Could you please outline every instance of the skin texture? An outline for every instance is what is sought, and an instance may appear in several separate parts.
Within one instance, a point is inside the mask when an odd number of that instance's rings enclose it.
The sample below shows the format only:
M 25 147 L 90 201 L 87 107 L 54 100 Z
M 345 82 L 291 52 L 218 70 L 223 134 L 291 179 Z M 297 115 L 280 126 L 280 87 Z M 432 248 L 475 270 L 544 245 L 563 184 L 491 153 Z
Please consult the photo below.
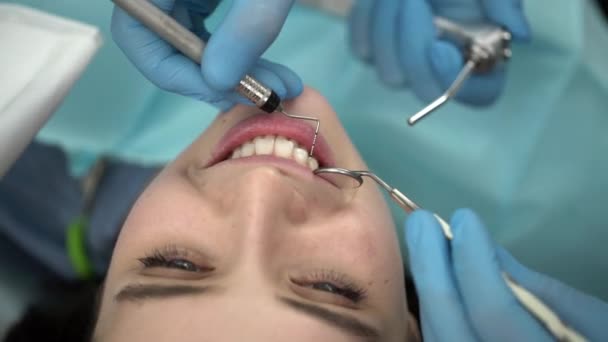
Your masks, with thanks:
M 374 184 L 368 181 L 354 193 L 343 191 L 309 172 L 294 172 L 265 161 L 222 163 L 204 169 L 211 156 L 211 151 L 228 129 L 246 118 L 260 113 L 250 107 L 238 106 L 230 111 L 219 115 L 212 125 L 175 160 L 162 171 L 139 198 L 126 221 L 117 242 L 106 280 L 94 340 L 105 341 L 363 341 L 371 340 L 400 341 L 407 340 L 409 319 L 403 281 L 403 266 L 394 225 L 385 202 Z M 286 103 L 286 110 L 295 113 L 313 114 L 321 119 L 321 132 L 334 154 L 336 165 L 353 169 L 367 169 L 329 104 L 315 91 L 307 88 L 299 98 Z M 301 310 L 294 309 L 288 302 L 309 304 L 352 317 L 378 330 L 379 337 L 359 337 Z M 115 298 L 126 287 L 133 284 L 182 285 L 207 287 L 204 291 L 167 298 Z M 156 251 L 171 260 L 187 260 L 201 269 L 194 272 L 159 266 L 145 268 L 137 259 L 153 256 Z M 325 282 L 341 287 L 354 284 L 364 292 L 363 298 L 355 302 L 339 294 L 312 287 Z

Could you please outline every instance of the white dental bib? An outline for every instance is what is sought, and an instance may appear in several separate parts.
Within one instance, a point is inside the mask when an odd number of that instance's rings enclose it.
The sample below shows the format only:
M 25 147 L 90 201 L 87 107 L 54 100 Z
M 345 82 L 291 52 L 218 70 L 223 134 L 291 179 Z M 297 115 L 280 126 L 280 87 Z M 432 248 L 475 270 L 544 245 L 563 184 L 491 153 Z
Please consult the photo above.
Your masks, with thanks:
M 11 4 L 0 4 L 0 45 L 2 49 L 0 56 L 0 178 L 5 173 L 59 105 L 89 63 L 102 42 L 99 32 L 95 27 L 59 17 L 19 5 Z

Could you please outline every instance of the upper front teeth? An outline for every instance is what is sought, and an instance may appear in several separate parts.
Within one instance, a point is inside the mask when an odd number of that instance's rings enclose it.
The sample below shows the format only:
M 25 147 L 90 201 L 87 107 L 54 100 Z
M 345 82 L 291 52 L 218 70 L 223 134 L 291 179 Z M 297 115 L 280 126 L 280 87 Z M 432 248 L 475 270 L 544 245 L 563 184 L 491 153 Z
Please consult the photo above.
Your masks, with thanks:
M 308 156 L 308 151 L 299 146 L 295 141 L 281 136 L 275 136 L 269 135 L 256 137 L 253 141 L 249 141 L 238 147 L 233 152 L 231 158 L 232 159 L 257 155 L 274 155 L 278 157 L 295 160 L 298 164 L 309 167 L 313 171 L 319 167 L 318 161 L 314 158 Z

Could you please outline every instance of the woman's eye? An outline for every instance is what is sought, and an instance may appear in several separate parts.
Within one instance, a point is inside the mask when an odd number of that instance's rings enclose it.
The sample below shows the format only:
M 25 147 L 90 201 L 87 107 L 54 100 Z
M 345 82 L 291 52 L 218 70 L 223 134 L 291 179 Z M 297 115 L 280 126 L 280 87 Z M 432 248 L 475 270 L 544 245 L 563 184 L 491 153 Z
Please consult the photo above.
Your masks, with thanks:
M 173 268 L 191 272 L 196 272 L 200 271 L 200 268 L 193 263 L 187 260 L 180 259 L 177 259 L 173 260 L 169 260 L 166 265 L 167 268 Z
M 201 271 L 201 268 L 192 262 L 188 260 L 179 258 L 167 258 L 163 256 L 159 255 L 156 255 L 148 257 L 138 259 L 142 265 L 146 268 L 167 268 L 181 270 L 191 272 L 196 272 Z
M 192 272 L 197 272 L 208 271 L 211 269 L 209 268 L 202 267 L 195 263 L 183 257 L 177 256 L 166 256 L 156 251 L 153 255 L 147 256 L 143 258 L 138 259 L 139 261 L 146 269 L 161 268 L 173 269 L 181 271 Z
M 196 280 L 208 277 L 215 271 L 215 267 L 211 266 L 208 258 L 194 250 L 187 249 L 171 245 L 169 245 L 161 249 L 155 249 L 146 256 L 137 259 L 143 268 L 139 273 L 145 276 L 180 279 L 191 280 Z
M 332 270 L 320 269 L 321 270 L 308 271 L 301 273 L 292 274 L 291 278 L 291 282 L 301 288 L 306 288 L 311 293 L 310 291 L 318 293 L 325 298 L 328 298 L 328 293 L 332 297 L 341 297 L 342 300 L 346 299 L 353 304 L 357 304 L 367 297 L 365 289 L 359 286 L 346 275 Z
M 355 303 L 359 302 L 364 296 L 364 292 L 356 287 L 349 285 L 343 287 L 337 286 L 329 282 L 315 282 L 309 286 L 313 289 L 326 292 L 344 297 Z
M 340 291 L 339 288 L 332 284 L 327 282 L 320 282 L 313 284 L 311 287 L 314 289 L 332 293 L 339 294 Z

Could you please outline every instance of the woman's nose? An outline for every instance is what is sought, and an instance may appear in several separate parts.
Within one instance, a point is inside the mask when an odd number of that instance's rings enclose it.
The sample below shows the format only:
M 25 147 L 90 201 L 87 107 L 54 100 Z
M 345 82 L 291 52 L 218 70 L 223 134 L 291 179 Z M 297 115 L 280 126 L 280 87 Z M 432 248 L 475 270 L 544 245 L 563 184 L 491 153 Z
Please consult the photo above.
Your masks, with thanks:
M 306 206 L 307 202 L 302 193 L 298 191 L 293 179 L 286 175 L 277 168 L 261 166 L 246 171 L 244 175 L 239 179 L 241 183 L 240 188 L 241 196 L 238 207 L 243 208 L 251 220 L 269 223 L 276 220 L 286 220 L 287 222 L 296 223 L 303 221 L 307 215 Z
M 310 215 L 309 208 L 310 204 L 291 178 L 278 169 L 271 167 L 260 166 L 244 171 L 232 185 L 236 190 L 238 195 L 234 197 L 234 204 L 231 208 L 231 215 L 236 224 L 247 229 L 244 233 L 250 235 L 250 238 L 267 238 L 264 234 L 275 233 L 275 229 L 286 229 L 290 226 L 296 226 L 306 221 Z

